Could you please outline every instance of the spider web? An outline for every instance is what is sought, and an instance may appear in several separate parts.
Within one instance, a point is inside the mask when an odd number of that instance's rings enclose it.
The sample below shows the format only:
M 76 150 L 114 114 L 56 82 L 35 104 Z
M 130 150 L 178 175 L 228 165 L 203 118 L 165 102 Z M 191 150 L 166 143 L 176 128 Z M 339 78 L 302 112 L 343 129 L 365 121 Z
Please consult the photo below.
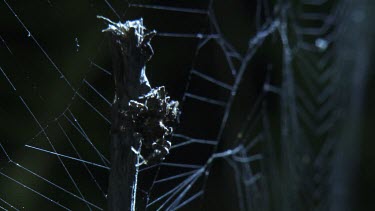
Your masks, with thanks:
M 182 103 L 180 123 L 174 135 L 171 151 L 165 161 L 159 164 L 141 167 L 138 180 L 138 204 L 146 204 L 139 210 L 197 210 L 327 210 L 341 203 L 335 191 L 346 186 L 345 182 L 333 182 L 343 170 L 339 157 L 350 147 L 351 139 L 344 137 L 341 127 L 345 124 L 344 113 L 353 109 L 346 104 L 363 100 L 354 97 L 362 90 L 353 88 L 356 83 L 363 83 L 366 71 L 356 72 L 356 56 L 338 54 L 344 50 L 345 34 L 352 23 L 344 18 L 355 13 L 354 24 L 361 23 L 361 3 L 351 4 L 345 1 L 312 0 L 298 1 L 174 1 L 75 1 L 62 3 L 53 1 L 21 2 L 3 0 L 0 9 L 2 20 L 0 69 L 3 76 L 0 80 L 1 98 L 0 209 L 24 209 L 102 210 L 106 208 L 107 187 L 109 171 L 110 111 L 114 90 L 111 74 L 111 54 L 108 39 L 101 31 L 106 25 L 95 17 L 100 15 L 119 21 L 143 17 L 146 27 L 157 30 L 158 34 L 152 42 L 155 54 L 147 66 L 147 75 L 153 87 L 164 85 L 171 96 Z M 338 60 L 339 56 L 347 58 L 345 67 Z M 349 143 L 343 147 L 338 143 Z

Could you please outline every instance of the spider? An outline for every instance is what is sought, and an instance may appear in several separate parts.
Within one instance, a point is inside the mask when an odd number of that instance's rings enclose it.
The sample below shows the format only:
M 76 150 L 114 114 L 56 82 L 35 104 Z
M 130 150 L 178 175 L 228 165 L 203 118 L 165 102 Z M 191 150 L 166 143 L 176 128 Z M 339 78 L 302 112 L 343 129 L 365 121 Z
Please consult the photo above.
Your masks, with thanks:
M 145 156 L 141 155 L 144 161 L 142 163 L 148 164 L 153 163 L 157 163 L 163 161 L 168 154 L 171 147 L 171 139 L 173 131 L 173 125 L 174 127 L 179 117 L 178 101 L 170 100 L 170 97 L 166 95 L 165 87 L 161 86 L 153 89 L 145 95 L 140 97 L 138 101 L 134 100 L 130 100 L 127 111 L 123 112 L 124 116 L 124 129 L 132 128 L 134 132 L 139 134 L 143 140 L 142 148 L 144 147 L 146 154 Z

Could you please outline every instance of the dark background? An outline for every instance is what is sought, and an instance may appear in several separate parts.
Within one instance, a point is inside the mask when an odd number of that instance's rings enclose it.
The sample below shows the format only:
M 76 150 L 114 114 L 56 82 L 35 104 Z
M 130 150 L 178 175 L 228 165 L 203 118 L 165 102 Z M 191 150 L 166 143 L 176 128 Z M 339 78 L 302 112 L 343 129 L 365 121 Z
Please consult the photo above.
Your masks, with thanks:
M 110 107 L 87 86 L 86 81 L 95 88 L 108 100 L 112 101 L 114 90 L 112 78 L 99 70 L 94 64 L 111 71 L 111 50 L 109 44 L 109 37 L 100 31 L 107 26 L 103 21 L 96 18 L 98 14 L 117 22 L 142 17 L 146 26 L 150 29 L 156 29 L 160 34 L 151 41 L 155 54 L 147 67 L 147 74 L 152 86 L 165 85 L 172 98 L 183 102 L 181 122 L 177 132 L 191 136 L 207 139 L 215 139 L 218 132 L 223 111 L 205 104 L 183 99 L 187 83 L 190 83 L 188 92 L 224 101 L 229 98 L 230 92 L 218 89 L 205 81 L 190 75 L 191 68 L 199 70 L 229 84 L 233 83 L 227 61 L 217 43 L 210 41 L 197 53 L 197 46 L 202 40 L 198 38 L 188 38 L 163 36 L 163 33 L 204 34 L 220 33 L 241 55 L 246 52 L 249 39 L 259 31 L 259 25 L 274 17 L 277 1 L 269 1 L 270 15 L 256 14 L 258 1 L 214 1 L 214 15 L 221 31 L 217 33 L 207 15 L 201 14 L 130 7 L 128 1 L 110 1 L 111 7 L 104 1 L 49 1 L 6 1 L 30 32 L 30 36 L 14 15 L 5 2 L 0 2 L 0 35 L 3 40 L 0 44 L 0 66 L 18 90 L 13 91 L 5 77 L 0 77 L 0 141 L 12 159 L 68 189 L 73 190 L 65 173 L 55 157 L 25 148 L 25 144 L 51 149 L 43 135 L 36 135 L 41 129 L 21 102 L 19 96 L 23 98 L 43 127 L 48 127 L 46 131 L 60 153 L 73 156 L 70 146 L 56 123 L 61 123 L 70 137 L 85 154 L 85 159 L 99 163 L 98 158 L 90 147 L 62 115 L 68 106 L 99 151 L 108 157 L 109 130 L 110 126 L 77 95 L 76 90 L 103 115 L 109 117 Z M 261 130 L 255 117 L 245 120 L 250 112 L 261 112 L 260 108 L 254 106 L 259 98 L 267 102 L 267 113 L 271 123 L 278 124 L 280 116 L 280 98 L 273 93 L 262 99 L 264 84 L 269 83 L 277 87 L 281 87 L 282 75 L 282 47 L 279 35 L 276 34 L 268 37 L 249 63 L 230 115 L 228 126 L 218 147 L 219 151 L 234 147 L 237 143 L 232 142 L 241 130 L 244 123 L 255 123 L 249 139 L 257 135 Z M 353 120 L 353 124 L 361 126 L 357 137 L 359 161 L 356 165 L 353 180 L 353 203 L 357 210 L 370 210 L 375 209 L 372 199 L 375 189 L 373 179 L 375 177 L 372 127 L 375 123 L 374 114 L 374 77 L 372 69 L 373 36 L 361 36 L 367 44 L 365 51 L 370 62 L 366 76 L 363 81 L 363 102 L 359 114 L 359 121 Z M 236 197 L 234 179 L 230 168 L 220 160 L 214 167 L 209 178 L 208 189 L 209 195 L 203 204 L 205 208 L 228 210 L 235 207 Z M 8 175 L 49 196 L 59 198 L 60 203 L 76 209 L 84 209 L 83 205 L 71 199 L 65 199 L 63 193 L 50 188 L 46 183 L 35 180 L 27 173 L 16 168 L 9 164 L 4 153 L 0 153 L 0 169 Z M 36 196 L 2 176 L 0 180 L 1 198 L 30 210 L 51 206 L 46 200 Z M 212 152 L 212 146 L 195 144 L 175 151 L 167 158 L 167 162 L 176 162 L 200 165 L 204 164 Z M 81 166 L 75 162 L 66 160 L 72 175 L 76 176 L 82 191 L 101 206 L 105 206 L 105 199 L 98 193 L 91 193 L 92 183 L 84 173 Z M 188 8 L 207 9 L 208 1 L 135 1 L 131 3 L 172 6 L 178 8 Z M 359 1 L 369 14 L 364 22 L 367 27 L 362 33 L 369 35 L 374 34 L 371 24 L 371 3 Z M 105 190 L 107 183 L 108 171 L 92 168 L 100 184 Z M 292 15 L 300 9 L 298 1 L 290 1 L 291 5 L 298 5 L 291 8 L 290 20 L 298 20 Z M 159 195 L 171 187 L 157 187 L 153 195 Z M 328 3 L 321 6 L 323 12 L 332 5 Z M 167 175 L 179 174 L 177 170 L 163 173 Z M 272 133 L 277 134 L 281 132 L 275 126 Z M 254 171 L 261 171 L 261 167 L 255 164 Z M 353 30 L 353 44 L 358 37 Z M 265 150 L 259 146 L 254 153 Z M 146 179 L 143 185 L 148 186 L 150 182 Z M 192 205 L 194 208 L 202 206 L 197 203 Z M 43 53 L 38 45 L 42 47 L 48 56 Z M 67 85 L 65 78 L 72 84 Z M 150 175 L 141 175 L 147 179 Z M 56 117 L 62 118 L 57 122 Z

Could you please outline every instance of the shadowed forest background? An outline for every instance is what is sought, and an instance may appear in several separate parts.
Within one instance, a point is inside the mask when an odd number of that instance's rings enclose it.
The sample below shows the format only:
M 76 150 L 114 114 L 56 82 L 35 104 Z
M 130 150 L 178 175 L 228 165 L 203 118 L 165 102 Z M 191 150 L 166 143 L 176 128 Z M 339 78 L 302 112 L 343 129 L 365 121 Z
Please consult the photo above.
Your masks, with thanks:
M 152 87 L 165 86 L 171 98 L 181 102 L 180 123 L 175 133 L 170 154 L 161 165 L 149 167 L 143 166 L 139 178 L 138 201 L 147 204 L 149 210 L 198 210 L 374 210 L 375 206 L 372 197 L 375 192 L 374 147 L 372 130 L 375 123 L 374 66 L 374 1 L 320 0 L 291 1 L 261 0 L 161 1 L 149 0 L 129 1 L 113 0 L 55 1 L 51 0 L 29 1 L 0 0 L 0 144 L 0 209 L 48 210 L 77 210 L 106 209 L 106 196 L 109 169 L 110 115 L 115 87 L 111 75 L 112 60 L 109 36 L 101 31 L 108 25 L 96 15 L 104 16 L 116 22 L 142 18 L 147 29 L 154 29 L 159 33 L 150 41 L 155 54 L 147 64 L 147 75 Z

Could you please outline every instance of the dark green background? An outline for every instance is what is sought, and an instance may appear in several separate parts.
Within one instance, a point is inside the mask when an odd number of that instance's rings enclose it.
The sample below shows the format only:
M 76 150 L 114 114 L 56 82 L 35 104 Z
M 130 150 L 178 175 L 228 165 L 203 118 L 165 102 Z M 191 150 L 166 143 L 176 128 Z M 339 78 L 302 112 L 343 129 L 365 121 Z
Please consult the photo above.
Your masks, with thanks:
M 111 102 L 114 94 L 112 79 L 98 70 L 91 61 L 110 71 L 111 67 L 111 53 L 108 37 L 100 31 L 107 25 L 95 17 L 99 14 L 117 22 L 119 19 L 105 1 L 9 1 L 8 2 L 30 32 L 32 38 L 3 1 L 0 4 L 0 35 L 6 42 L 0 42 L 0 65 L 18 90 L 14 92 L 4 77 L 0 76 L 0 141 L 14 160 L 60 184 L 64 187 L 73 188 L 64 185 L 68 180 L 61 167 L 56 164 L 56 158 L 24 148 L 25 143 L 49 149 L 45 139 L 42 135 L 33 138 L 40 129 L 19 99 L 19 95 L 23 98 L 43 126 L 49 126 L 47 130 L 49 136 L 59 149 L 59 153 L 72 155 L 67 143 L 53 120 L 58 116 L 71 104 L 71 109 L 93 142 L 104 155 L 108 158 L 109 125 L 77 97 L 58 72 L 62 72 L 73 87 L 77 90 L 104 115 L 109 116 L 110 108 L 87 87 L 82 80 L 86 80 Z M 198 55 L 195 50 L 201 39 L 157 36 L 151 41 L 155 54 L 147 67 L 147 74 L 152 86 L 165 85 L 170 95 L 175 99 L 181 100 L 189 79 L 189 71 L 193 68 L 211 73 L 223 81 L 232 83 L 228 73 L 229 69 L 221 51 L 215 43 L 208 43 Z M 281 71 L 282 47 L 278 36 L 270 36 L 252 59 L 244 76 L 230 118 L 230 127 L 226 128 L 224 137 L 228 140 L 220 144 L 219 149 L 226 149 L 234 145 L 229 140 L 235 136 L 245 117 L 261 94 L 264 82 L 270 74 L 272 84 L 279 86 L 281 82 Z M 375 192 L 374 181 L 374 148 L 372 128 L 375 124 L 374 113 L 374 82 L 372 54 L 368 55 L 371 62 L 366 79 L 360 131 L 358 140 L 360 147 L 360 162 L 359 171 L 355 173 L 356 197 L 354 201 L 360 210 L 370 210 L 375 209 L 372 197 Z M 146 26 L 162 33 L 210 34 L 212 29 L 209 19 L 204 15 L 128 7 L 128 1 L 109 1 L 111 5 L 122 21 L 142 17 Z M 237 0 L 239 1 L 214 1 L 214 11 L 223 36 L 242 54 L 246 51 L 249 38 L 255 35 L 257 30 L 256 17 L 256 1 Z M 183 106 L 182 123 L 178 131 L 185 134 L 214 140 L 223 111 L 212 109 L 203 105 L 186 102 Z M 206 206 L 227 209 L 233 208 L 232 204 L 235 199 L 235 191 L 229 167 L 221 167 L 221 161 L 213 173 L 210 189 L 212 196 L 208 198 Z M 28 209 L 48 208 L 50 204 L 1 176 L 0 183 L 0 197 Z M 62 204 L 79 209 L 86 208 L 65 199 L 61 192 L 51 189 L 44 183 L 38 182 L 26 173 L 8 164 L 5 155 L 0 152 L 0 170 L 51 196 L 59 197 Z M 213 148 L 195 146 L 172 154 L 169 160 L 195 164 L 203 164 Z M 191 78 L 191 88 L 197 93 L 206 94 L 216 99 L 226 100 L 230 93 L 216 90 L 207 83 Z M 278 97 L 270 96 L 268 100 L 268 116 L 276 123 L 279 117 L 280 102 Z M 207 1 L 168 1 L 168 6 L 206 9 Z M 88 154 L 85 159 L 100 162 L 87 144 L 81 142 L 76 146 Z M 106 187 L 108 172 L 94 169 L 99 183 Z M 72 140 L 82 140 L 66 120 L 60 123 L 67 128 Z M 67 161 L 73 174 L 79 177 L 83 171 L 81 166 L 74 162 Z M 83 192 L 89 193 L 93 184 L 78 177 Z M 89 196 L 93 201 L 98 200 L 98 204 L 105 205 L 103 197 L 95 193 Z M 56 66 L 55 68 L 33 39 L 34 37 Z M 140 1 L 140 3 L 157 5 L 164 1 Z M 372 39 L 369 39 L 368 52 L 374 52 Z M 370 26 L 367 33 L 374 33 Z

